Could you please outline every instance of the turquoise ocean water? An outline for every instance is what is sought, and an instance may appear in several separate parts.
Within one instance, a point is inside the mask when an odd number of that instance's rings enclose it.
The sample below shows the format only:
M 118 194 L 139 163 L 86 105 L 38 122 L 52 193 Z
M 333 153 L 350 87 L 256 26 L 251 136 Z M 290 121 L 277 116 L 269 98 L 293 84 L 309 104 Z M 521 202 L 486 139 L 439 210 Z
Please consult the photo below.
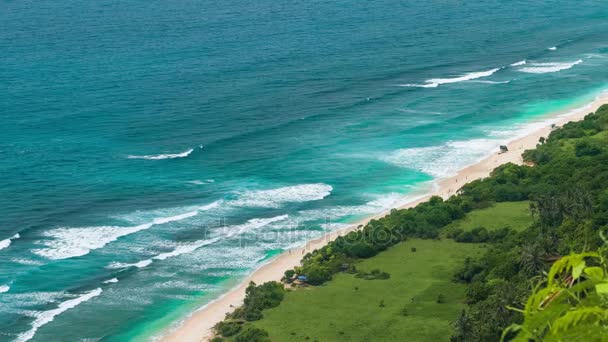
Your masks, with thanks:
M 126 341 L 151 339 L 199 306 L 219 296 L 275 254 L 358 219 L 393 207 L 440 178 L 495 151 L 498 145 L 522 133 L 547 114 L 587 104 L 608 85 L 608 3 L 601 1 L 315 1 L 159 1 L 5 0 L 0 11 L 0 80 L 3 86 L 0 99 L 0 341 Z

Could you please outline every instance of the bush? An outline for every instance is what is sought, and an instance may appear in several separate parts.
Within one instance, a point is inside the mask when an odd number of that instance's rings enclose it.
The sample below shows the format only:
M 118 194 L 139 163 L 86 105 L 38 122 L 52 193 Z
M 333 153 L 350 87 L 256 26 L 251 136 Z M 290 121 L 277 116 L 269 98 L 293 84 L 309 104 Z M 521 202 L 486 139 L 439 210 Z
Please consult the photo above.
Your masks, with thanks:
M 268 282 L 258 286 L 253 282 L 250 283 L 246 290 L 246 295 L 243 306 L 235 310 L 229 317 L 232 318 L 240 318 L 249 321 L 253 321 L 261 319 L 263 317 L 262 310 L 277 306 L 284 299 L 285 289 L 281 283 L 276 282 L 272 282 Z
M 585 140 L 584 141 L 578 142 L 575 147 L 575 154 L 577 157 L 590 156 L 594 156 L 599 154 L 602 152 L 601 148 Z
M 265 330 L 253 327 L 249 327 L 245 329 L 235 337 L 235 342 L 270 342 L 269 334 Z
M 221 322 L 216 325 L 216 331 L 221 335 L 225 337 L 228 337 L 236 335 L 237 333 L 241 331 L 242 327 L 242 323 L 232 322 Z
M 375 280 L 379 279 L 381 280 L 385 280 L 390 278 L 390 274 L 386 272 L 383 272 L 378 269 L 375 269 L 368 273 L 360 271 L 354 276 L 357 278 L 361 278 L 367 280 Z
M 312 265 L 303 271 L 307 278 L 307 282 L 312 285 L 319 285 L 331 279 L 333 274 L 327 268 L 317 265 Z
M 292 269 L 285 271 L 284 275 L 283 280 L 284 281 L 288 283 L 290 283 L 292 280 L 295 274 L 296 274 L 294 270 Z

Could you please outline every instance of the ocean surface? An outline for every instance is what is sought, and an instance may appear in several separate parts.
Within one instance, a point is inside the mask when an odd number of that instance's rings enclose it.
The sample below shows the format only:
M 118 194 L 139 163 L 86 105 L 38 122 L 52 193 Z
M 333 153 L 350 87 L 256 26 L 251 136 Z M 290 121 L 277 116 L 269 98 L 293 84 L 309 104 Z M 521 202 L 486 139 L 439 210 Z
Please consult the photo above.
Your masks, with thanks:
M 608 3 L 601 1 L 395 1 L 269 1 L 202 0 L 162 1 L 5 0 L 0 11 L 0 209 L 0 341 L 141 341 L 155 338 L 194 309 L 221 295 L 266 261 L 282 251 L 367 216 L 387 210 L 431 187 L 434 181 L 490 154 L 501 144 L 543 124 L 549 113 L 581 107 L 608 87 Z

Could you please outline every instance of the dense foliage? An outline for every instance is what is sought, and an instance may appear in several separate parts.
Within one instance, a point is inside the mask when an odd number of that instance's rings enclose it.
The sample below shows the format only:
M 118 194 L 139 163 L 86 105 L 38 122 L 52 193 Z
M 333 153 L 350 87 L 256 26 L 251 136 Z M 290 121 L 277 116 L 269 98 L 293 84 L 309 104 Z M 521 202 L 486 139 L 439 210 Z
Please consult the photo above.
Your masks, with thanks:
M 573 254 L 562 258 L 554 263 L 545 279 L 534 289 L 534 293 L 529 297 L 522 312 L 524 319 L 523 324 L 515 324 L 504 331 L 503 336 L 516 333 L 513 341 L 523 342 L 534 341 L 606 341 L 608 337 L 608 264 L 606 247 L 598 251 Z
M 268 282 L 261 285 L 257 285 L 252 281 L 246 289 L 246 297 L 243 305 L 227 315 L 226 320 L 219 323 L 215 326 L 216 334 L 226 337 L 236 336 L 234 341 L 268 341 L 267 333 L 258 329 L 253 329 L 249 327 L 243 328 L 244 321 L 256 321 L 263 317 L 262 310 L 274 307 L 280 304 L 284 297 L 285 293 L 284 287 L 281 283 L 275 282 Z
M 583 121 L 570 123 L 555 131 L 534 150 L 526 151 L 523 158 L 532 166 L 505 165 L 495 170 L 492 177 L 471 183 L 461 190 L 463 196 L 473 198 L 475 203 L 525 199 L 531 201 L 530 209 L 536 221 L 524 232 L 512 232 L 499 239 L 492 241 L 485 256 L 477 260 L 467 260 L 455 278 L 469 284 L 466 294 L 468 309 L 454 322 L 455 330 L 452 341 L 498 341 L 504 329 L 513 324 L 521 323 L 523 318 L 522 312 L 511 308 L 522 308 L 534 284 L 542 279 L 556 260 L 556 266 L 570 259 L 559 259 L 571 253 L 581 253 L 598 248 L 602 243 L 599 233 L 605 228 L 608 221 L 608 130 L 608 106 L 604 106 L 594 114 L 590 114 Z M 538 314 L 536 324 L 550 324 L 549 317 Z M 605 331 L 588 330 L 599 339 L 606 339 Z M 516 330 L 508 330 L 503 338 L 508 341 L 516 335 Z M 553 279 L 543 281 L 542 286 L 554 286 Z M 531 324 L 527 316 L 522 329 L 526 329 Z M 530 313 L 532 309 L 529 300 L 524 313 Z M 534 336 L 542 338 L 546 333 L 537 331 Z

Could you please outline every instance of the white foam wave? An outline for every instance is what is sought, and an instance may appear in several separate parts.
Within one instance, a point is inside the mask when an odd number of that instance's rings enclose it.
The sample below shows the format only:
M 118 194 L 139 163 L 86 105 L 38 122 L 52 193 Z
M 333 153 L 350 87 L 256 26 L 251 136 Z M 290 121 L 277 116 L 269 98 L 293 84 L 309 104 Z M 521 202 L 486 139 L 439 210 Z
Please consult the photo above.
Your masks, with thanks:
M 476 83 L 493 84 L 507 84 L 511 82 L 511 80 L 503 81 L 499 81 L 481 80 L 474 80 L 470 82 L 472 82 Z
M 281 221 L 286 219 L 290 216 L 286 215 L 275 216 L 277 217 L 265 218 L 256 218 L 248 220 L 246 223 L 239 225 L 228 227 L 226 227 L 226 231 L 223 235 L 226 237 L 232 237 L 240 235 L 253 230 L 261 228 L 275 222 Z
M 219 237 L 208 240 L 197 241 L 197 242 L 190 244 L 184 244 L 178 247 L 174 250 L 170 252 L 164 253 L 159 254 L 149 259 L 143 260 L 136 263 L 128 264 L 130 263 L 121 263 L 115 262 L 110 264 L 107 268 L 124 268 L 133 267 L 142 268 L 146 267 L 150 265 L 156 260 L 164 260 L 184 254 L 190 253 L 204 246 L 217 242 L 220 238 Z
M 179 158 L 183 158 L 189 156 L 193 151 L 192 147 L 186 151 L 180 153 L 172 154 L 147 155 L 129 155 L 128 158 L 131 159 L 137 159 L 156 160 L 170 159 Z
M 156 218 L 150 222 L 132 227 L 106 226 L 79 228 L 60 228 L 49 231 L 43 235 L 52 239 L 39 242 L 47 246 L 47 248 L 33 250 L 34 253 L 52 260 L 63 259 L 80 256 L 88 254 L 92 250 L 102 248 L 107 244 L 121 237 L 135 233 L 149 228 L 155 225 L 160 225 L 185 219 L 197 215 L 199 211 L 193 211 L 170 217 L 166 217 Z
M 276 208 L 285 203 L 296 202 L 303 202 L 320 200 L 330 195 L 333 187 L 329 185 L 321 183 L 315 184 L 304 184 L 268 190 L 260 190 L 248 191 L 241 193 L 237 200 L 232 201 L 230 204 L 235 206 L 250 207 L 263 207 Z
M 423 172 L 437 178 L 445 178 L 456 174 L 461 169 L 482 159 L 493 152 L 496 151 L 500 144 L 499 140 L 491 139 L 475 139 L 466 141 L 450 141 L 443 145 L 417 148 L 410 148 L 400 149 L 386 155 L 380 157 L 381 160 L 398 166 L 416 170 Z
M 435 88 L 443 84 L 457 83 L 476 79 L 490 76 L 502 68 L 495 68 L 490 70 L 478 72 L 473 72 L 465 74 L 461 76 L 450 78 L 437 78 L 426 80 L 424 84 L 406 84 L 402 86 L 412 87 Z
M 113 278 L 105 281 L 103 281 L 104 284 L 117 283 L 119 280 L 117 278 Z
M 38 266 L 43 265 L 43 263 L 42 262 L 29 259 L 21 258 L 14 258 L 10 260 L 12 261 L 19 264 L 25 265 Z
M 31 328 L 30 330 L 19 335 L 15 340 L 15 342 L 23 342 L 28 341 L 33 338 L 39 328 L 53 321 L 56 316 L 68 310 L 101 294 L 103 289 L 98 288 L 79 296 L 79 297 L 62 302 L 56 309 L 36 313 L 36 319 L 31 324 Z
M 7 248 L 11 245 L 13 239 L 14 240 L 20 238 L 20 234 L 16 234 L 11 237 L 7 239 L 3 240 L 0 241 L 0 250 Z
M 518 71 L 528 73 L 540 74 L 545 73 L 552 73 L 560 71 L 569 69 L 579 64 L 584 62 L 580 59 L 573 62 L 565 62 L 559 63 L 555 62 L 547 63 L 533 63 L 529 64 L 529 66 L 518 69 Z
M 182 255 L 191 253 L 204 246 L 218 242 L 222 239 L 226 239 L 246 233 L 273 223 L 287 219 L 289 215 L 281 215 L 276 217 L 266 218 L 257 218 L 248 220 L 246 223 L 240 225 L 225 227 L 220 234 L 220 235 L 214 238 L 206 240 L 200 240 L 193 243 L 179 245 L 174 251 L 159 254 L 151 258 L 134 263 L 124 263 L 114 262 L 107 266 L 112 269 L 119 268 L 125 268 L 132 267 L 143 268 L 150 265 L 157 260 L 164 260 Z
M 374 196 L 374 199 L 361 205 L 353 206 L 339 206 L 303 211 L 299 212 L 299 215 L 303 221 L 307 221 L 324 220 L 328 221 L 337 220 L 354 215 L 363 215 L 376 214 L 396 207 L 413 199 L 411 198 L 413 197 L 397 193 L 392 193 L 388 194 L 383 194 L 380 196 Z
M 198 180 L 188 181 L 187 183 L 198 185 L 201 185 L 213 183 L 216 181 L 212 179 L 207 179 L 205 180 Z
M 1 285 L 0 288 L 0 293 L 4 293 L 9 291 L 10 289 L 11 288 L 7 285 Z
M 525 60 L 524 60 L 510 64 L 510 66 L 519 66 L 524 65 L 528 62 Z
M 223 202 L 221 201 L 216 201 L 209 204 L 199 207 L 199 210 L 204 211 L 210 210 L 215 208 L 219 207 L 219 205 Z
M 551 47 L 549 47 L 548 50 L 553 51 L 557 50 L 557 47 L 555 46 Z

